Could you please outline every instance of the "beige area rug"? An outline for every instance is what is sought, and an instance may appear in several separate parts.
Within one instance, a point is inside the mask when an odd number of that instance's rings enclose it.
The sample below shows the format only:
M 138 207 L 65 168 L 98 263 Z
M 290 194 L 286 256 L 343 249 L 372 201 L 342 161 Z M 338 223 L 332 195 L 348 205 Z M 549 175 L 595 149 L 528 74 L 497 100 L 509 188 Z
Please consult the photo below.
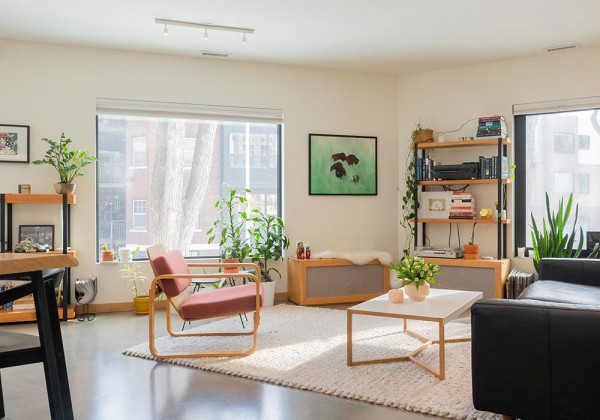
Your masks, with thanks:
M 342 310 L 302 307 L 290 305 L 279 305 L 262 310 L 257 352 L 245 358 L 220 358 L 168 359 L 170 363 L 307 390 L 448 418 L 467 419 L 495 419 L 500 417 L 490 413 L 476 411 L 472 405 L 471 382 L 470 342 L 446 344 L 446 380 L 442 381 L 412 362 L 404 362 L 347 367 L 346 362 L 346 312 Z M 422 343 L 401 331 L 402 320 L 354 315 L 353 320 L 354 360 L 401 356 L 417 348 Z M 157 340 L 158 352 L 191 351 L 229 347 L 243 349 L 251 342 L 249 337 L 223 337 L 179 338 L 175 340 L 168 336 Z M 241 330 L 237 316 L 200 327 L 204 330 Z M 446 326 L 446 338 L 470 336 L 470 324 L 451 323 Z M 431 337 L 437 337 L 437 324 L 424 322 L 411 321 L 409 325 L 411 329 Z M 152 359 L 147 342 L 125 350 L 123 354 Z M 418 357 L 428 364 L 438 367 L 438 346 L 432 346 Z

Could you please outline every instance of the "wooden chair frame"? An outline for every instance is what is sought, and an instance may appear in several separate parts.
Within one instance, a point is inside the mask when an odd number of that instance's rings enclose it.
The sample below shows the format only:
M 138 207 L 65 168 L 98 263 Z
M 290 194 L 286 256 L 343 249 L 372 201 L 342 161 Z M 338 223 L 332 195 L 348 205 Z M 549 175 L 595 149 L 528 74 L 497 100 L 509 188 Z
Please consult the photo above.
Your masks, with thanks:
M 147 249 L 148 254 L 152 268 L 156 277 L 153 280 L 149 292 L 149 346 L 150 352 L 156 359 L 169 358 L 221 357 L 242 356 L 248 356 L 256 351 L 257 339 L 257 333 L 260 319 L 261 299 L 260 291 L 261 271 L 257 264 L 250 263 L 188 263 L 188 268 L 237 268 L 250 267 L 257 271 L 255 275 L 247 272 L 241 273 L 226 273 L 222 272 L 206 274 L 168 274 L 156 276 L 156 272 L 152 263 L 152 259 L 165 253 L 161 244 Z M 230 336 L 253 335 L 253 341 L 252 346 L 249 350 L 235 351 L 207 352 L 189 353 L 159 354 L 155 346 L 155 303 L 158 297 L 163 294 L 158 282 L 163 279 L 170 279 L 172 278 L 200 278 L 211 279 L 234 278 L 248 278 L 255 282 L 256 290 L 256 306 L 254 314 L 253 330 L 246 332 L 213 332 L 179 333 L 172 330 L 170 305 L 174 308 L 183 320 L 190 321 L 182 316 L 179 309 L 181 305 L 187 298 L 187 293 L 183 292 L 172 298 L 167 298 L 166 317 L 167 330 L 172 337 L 219 336 Z M 218 316 L 238 315 L 238 311 L 222 314 Z

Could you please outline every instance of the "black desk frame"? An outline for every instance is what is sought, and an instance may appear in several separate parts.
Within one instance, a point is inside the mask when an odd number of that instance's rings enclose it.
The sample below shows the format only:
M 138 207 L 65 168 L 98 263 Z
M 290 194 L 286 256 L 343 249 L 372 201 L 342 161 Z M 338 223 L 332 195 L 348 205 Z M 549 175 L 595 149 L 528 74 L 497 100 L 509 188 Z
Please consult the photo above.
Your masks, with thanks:
M 57 308 L 55 295 L 54 282 L 52 278 L 44 281 L 41 270 L 28 273 L 31 277 L 31 282 L 0 292 L 0 305 L 31 294 L 34 298 L 40 345 L 39 347 L 22 349 L 12 352 L 0 353 L 0 368 L 42 362 L 44 367 L 45 377 L 52 420 L 69 420 L 74 419 L 67 372 L 59 320 L 57 314 Z M 3 415 L 3 403 L 0 410 Z M 2 398 L 0 393 L 0 403 Z

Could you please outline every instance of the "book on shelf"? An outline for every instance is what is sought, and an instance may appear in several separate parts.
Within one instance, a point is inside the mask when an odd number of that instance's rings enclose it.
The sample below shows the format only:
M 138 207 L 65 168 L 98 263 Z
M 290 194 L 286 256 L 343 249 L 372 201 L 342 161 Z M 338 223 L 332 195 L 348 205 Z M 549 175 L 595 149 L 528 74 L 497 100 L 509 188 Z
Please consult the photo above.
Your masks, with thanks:
M 514 299 L 518 298 L 521 293 L 530 285 L 534 282 L 534 274 L 520 271 L 515 269 L 512 269 L 507 278 L 505 285 L 505 297 L 509 299 Z

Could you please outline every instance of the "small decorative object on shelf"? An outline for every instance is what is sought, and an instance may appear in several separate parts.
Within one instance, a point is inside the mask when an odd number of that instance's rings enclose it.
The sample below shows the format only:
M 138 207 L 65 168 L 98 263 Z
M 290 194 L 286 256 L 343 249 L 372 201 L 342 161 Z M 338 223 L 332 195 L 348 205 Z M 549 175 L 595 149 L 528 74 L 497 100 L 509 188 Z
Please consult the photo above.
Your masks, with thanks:
M 416 301 L 420 301 L 425 299 L 429 293 L 429 284 L 440 284 L 436 281 L 434 276 L 440 272 L 438 265 L 433 263 L 426 263 L 423 258 L 409 255 L 405 257 L 397 264 L 390 264 L 390 269 L 396 272 L 397 278 L 403 282 L 404 290 L 409 298 Z
M 35 252 L 37 249 L 37 244 L 36 244 L 29 240 L 24 240 L 19 242 L 18 242 L 15 247 L 15 252 L 18 253 L 31 252 Z
M 114 261 L 114 251 L 109 249 L 109 245 L 105 244 L 101 246 L 102 251 L 101 256 L 101 261 L 106 262 L 110 262 Z
M 58 172 L 60 178 L 60 182 L 55 184 L 55 189 L 58 194 L 73 194 L 77 185 L 72 183 L 76 177 L 86 175 L 82 168 L 98 160 L 93 156 L 89 150 L 69 150 L 68 147 L 72 140 L 66 137 L 63 131 L 58 142 L 45 138 L 41 140 L 48 143 L 49 147 L 44 156 L 44 159 L 32 161 L 36 165 L 48 164 L 55 168 Z
M 307 259 L 311 259 L 311 250 L 309 245 L 306 245 L 305 248 L 305 258 Z
M 296 258 L 300 260 L 300 259 L 304 259 L 304 255 L 305 251 L 304 245 L 302 241 L 296 243 Z
M 482 219 L 486 220 L 490 220 L 492 218 L 493 214 L 492 209 L 488 208 L 482 208 L 480 211 L 480 215 Z
M 19 184 L 18 187 L 18 193 L 21 194 L 30 194 L 31 192 L 31 185 L 29 184 Z

